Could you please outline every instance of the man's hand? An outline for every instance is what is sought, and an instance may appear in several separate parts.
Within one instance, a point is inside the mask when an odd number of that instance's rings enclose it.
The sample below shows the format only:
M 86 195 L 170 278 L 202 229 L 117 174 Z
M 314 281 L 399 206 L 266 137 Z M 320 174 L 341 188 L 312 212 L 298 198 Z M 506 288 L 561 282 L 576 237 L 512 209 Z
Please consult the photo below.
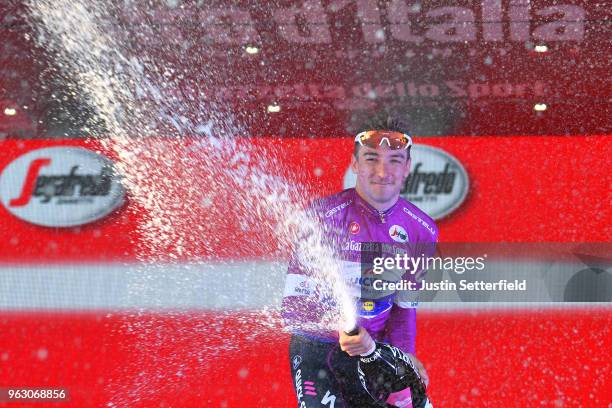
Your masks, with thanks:
M 418 371 L 418 373 L 426 387 L 428 387 L 429 383 L 429 378 L 427 373 L 422 363 L 413 355 L 409 353 L 406 353 L 409 357 Z
M 341 349 L 346 352 L 351 356 L 355 356 L 366 353 L 372 350 L 374 346 L 374 341 L 366 330 L 360 326 L 358 335 L 349 336 L 342 330 L 339 331 L 339 342 Z

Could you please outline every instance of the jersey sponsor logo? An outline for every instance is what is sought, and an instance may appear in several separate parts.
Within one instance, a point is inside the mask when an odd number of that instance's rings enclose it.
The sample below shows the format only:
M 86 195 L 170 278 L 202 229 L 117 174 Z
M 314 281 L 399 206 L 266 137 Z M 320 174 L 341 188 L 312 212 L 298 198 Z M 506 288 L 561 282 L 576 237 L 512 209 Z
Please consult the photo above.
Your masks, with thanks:
M 407 233 L 404 228 L 398 225 L 392 225 L 389 230 L 389 234 L 392 239 L 397 242 L 404 243 L 408 240 L 408 236 Z
M 350 286 L 365 287 L 373 287 L 374 283 L 378 281 L 382 283 L 394 283 L 396 282 L 379 278 L 378 275 L 375 277 L 349 277 L 345 279 L 346 284 L 350 287 Z
M 360 226 L 357 222 L 353 221 L 349 224 L 349 230 L 351 234 L 358 234 L 360 230 Z
M 393 298 L 391 297 L 385 300 L 365 301 L 361 301 L 361 307 L 359 311 L 359 316 L 366 319 L 371 319 L 376 317 L 390 310 L 392 306 L 393 302 Z
M 311 285 L 311 283 L 307 280 L 302 280 L 298 285 L 299 287 L 309 289 Z
M 418 222 L 424 227 L 433 235 L 435 236 L 436 233 L 433 227 L 427 222 L 422 219 L 422 218 L 415 214 L 407 208 L 403 208 L 403 211 L 406 213 Z
M 304 280 L 299 283 L 295 288 L 295 292 L 297 293 L 309 295 L 312 291 L 311 285 L 309 281 Z
M 305 288 L 302 284 L 294 288 L 294 290 L 295 294 L 304 295 L 306 295 L 307 296 L 312 294 L 313 292 L 310 288 L 306 287 Z
M 409 175 L 406 179 L 400 193 L 402 197 L 416 205 L 420 209 L 435 220 L 442 218 L 450 214 L 458 208 L 466 198 L 469 187 L 469 178 L 466 170 L 459 160 L 445 151 L 435 147 L 415 143 L 411 149 L 412 164 Z M 354 187 L 356 182 L 356 176 L 349 167 L 345 174 L 343 182 L 344 189 Z
M 316 396 L 317 394 L 316 390 L 315 383 L 311 381 L 304 381 L 304 390 L 305 390 L 304 394 L 307 395 Z
M 336 396 L 334 395 L 328 390 L 321 401 L 321 404 L 325 405 L 329 404 L 329 408 L 334 408 L 335 406 L 335 404 Z
M 316 289 L 316 283 L 307 276 L 306 275 L 296 274 L 292 273 L 287 275 L 286 281 L 285 285 L 284 296 L 309 296 L 315 293 Z
M 336 214 L 338 212 L 342 210 L 348 206 L 352 203 L 352 199 L 348 201 L 343 203 L 329 210 L 325 213 L 325 217 L 327 218 L 332 216 Z
M 365 301 L 363 302 L 362 303 L 362 309 L 367 312 L 374 310 L 374 302 L 372 301 Z
M 345 251 L 361 251 L 362 244 L 363 243 L 352 240 L 348 241 L 347 241 L 343 244 L 342 249 Z
M 294 380 L 297 398 L 300 403 L 300 407 L 302 406 L 306 406 L 304 401 L 302 401 L 303 397 L 302 380 L 301 375 L 301 371 L 299 368 L 296 372 Z
M 125 192 L 114 172 L 112 162 L 102 155 L 81 147 L 50 147 L 31 151 L 17 158 L 6 167 L 0 176 L 0 200 L 9 212 L 18 218 L 33 224 L 50 227 L 68 227 L 86 224 L 100 219 L 108 215 L 122 204 Z
M 362 253 L 366 253 L 372 256 L 393 256 L 398 254 L 401 255 L 409 253 L 406 246 L 394 244 L 395 243 L 375 242 L 362 242 L 361 249 Z
M 292 360 L 292 365 L 294 370 L 296 370 L 300 365 L 302 361 L 302 359 L 301 355 L 296 355 Z

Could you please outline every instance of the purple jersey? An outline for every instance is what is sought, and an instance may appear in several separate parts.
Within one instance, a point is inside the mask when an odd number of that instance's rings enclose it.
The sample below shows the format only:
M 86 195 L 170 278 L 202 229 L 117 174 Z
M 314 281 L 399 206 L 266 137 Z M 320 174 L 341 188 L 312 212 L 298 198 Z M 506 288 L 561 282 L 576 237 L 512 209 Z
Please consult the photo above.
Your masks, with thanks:
M 388 292 L 364 291 L 364 278 L 361 271 L 362 242 L 382 243 L 383 256 L 393 256 L 398 253 L 416 257 L 433 255 L 438 236 L 438 230 L 432 219 L 414 205 L 400 197 L 392 207 L 383 212 L 378 211 L 359 196 L 355 189 L 348 189 L 339 193 L 317 200 L 310 210 L 329 236 L 329 240 L 342 267 L 342 276 L 349 287 L 349 291 L 356 301 L 359 317 L 359 324 L 365 328 L 375 340 L 386 341 L 408 352 L 414 352 L 416 330 L 415 309 L 406 291 Z M 316 323 L 325 312 L 326 302 L 315 289 L 316 284 L 293 255 L 289 263 L 283 303 L 283 316 L 294 332 L 317 338 L 324 341 L 337 341 L 337 331 L 304 329 L 308 323 Z M 414 274 L 407 273 L 404 277 L 414 279 Z

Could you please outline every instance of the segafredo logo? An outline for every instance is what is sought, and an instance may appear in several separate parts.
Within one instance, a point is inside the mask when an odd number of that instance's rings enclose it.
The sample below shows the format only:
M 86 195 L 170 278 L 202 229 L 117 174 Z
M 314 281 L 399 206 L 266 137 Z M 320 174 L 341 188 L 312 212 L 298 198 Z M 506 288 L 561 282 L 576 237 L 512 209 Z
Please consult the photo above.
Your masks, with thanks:
M 52 227 L 67 227 L 86 224 L 104 217 L 113 211 L 123 202 L 124 190 L 114 173 L 112 162 L 107 158 L 87 149 L 78 147 L 51 147 L 34 150 L 18 157 L 5 168 L 0 175 L 0 199 L 5 208 L 11 213 L 22 220 L 38 225 Z
M 397 242 L 403 243 L 407 241 L 408 237 L 406 232 L 404 228 L 398 225 L 393 225 L 389 230 L 389 234 L 392 239 Z
M 405 182 L 400 194 L 409 201 L 416 205 L 434 219 L 439 219 L 452 213 L 465 200 L 469 187 L 469 180 L 467 172 L 461 163 L 453 156 L 441 149 L 416 143 L 411 149 L 412 163 L 410 173 Z M 344 181 L 344 188 L 355 187 L 356 177 L 349 167 L 345 174 Z

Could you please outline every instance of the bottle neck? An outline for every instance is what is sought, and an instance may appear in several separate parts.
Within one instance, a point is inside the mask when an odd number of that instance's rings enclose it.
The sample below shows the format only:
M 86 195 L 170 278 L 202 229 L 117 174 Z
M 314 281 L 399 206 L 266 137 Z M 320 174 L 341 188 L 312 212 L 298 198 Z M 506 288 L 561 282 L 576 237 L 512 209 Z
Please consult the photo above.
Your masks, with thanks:
M 376 342 L 373 341 L 371 346 L 370 349 L 366 352 L 359 355 L 362 357 L 371 357 L 374 353 L 377 347 Z M 354 336 L 359 334 L 360 328 L 357 324 L 355 327 L 349 330 L 345 330 L 345 333 L 349 336 Z

